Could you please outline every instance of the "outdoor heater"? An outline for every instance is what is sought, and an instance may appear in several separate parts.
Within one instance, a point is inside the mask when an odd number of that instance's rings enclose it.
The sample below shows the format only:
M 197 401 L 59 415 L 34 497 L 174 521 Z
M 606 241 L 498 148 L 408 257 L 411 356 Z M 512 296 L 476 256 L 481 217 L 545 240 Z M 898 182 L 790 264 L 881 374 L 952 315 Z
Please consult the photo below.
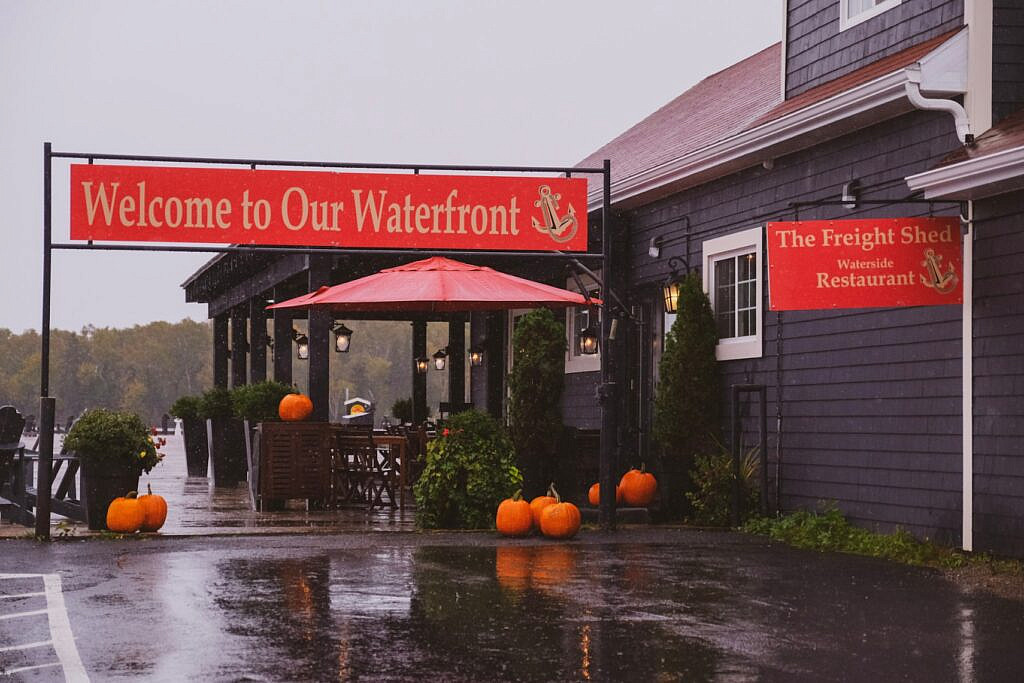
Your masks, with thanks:
M 335 337 L 335 351 L 339 353 L 347 353 L 349 350 L 353 331 L 342 323 L 338 323 L 331 329 Z

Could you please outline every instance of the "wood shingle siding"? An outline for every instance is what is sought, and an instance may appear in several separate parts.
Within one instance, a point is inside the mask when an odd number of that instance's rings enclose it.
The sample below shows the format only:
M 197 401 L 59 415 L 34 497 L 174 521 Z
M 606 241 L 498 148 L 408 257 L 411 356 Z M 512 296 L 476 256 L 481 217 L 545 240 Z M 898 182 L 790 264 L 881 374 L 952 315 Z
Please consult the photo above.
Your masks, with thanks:
M 947 0 L 943 2 L 925 2 L 909 0 L 864 22 L 840 32 L 840 0 L 795 0 L 790 2 L 787 19 L 786 80 L 786 94 L 787 98 L 844 75 L 893 53 L 960 27 L 963 22 L 963 0 Z
M 1018 0 L 993 0 L 993 122 L 997 122 L 1024 106 L 1024 5 Z
M 1021 264 L 1024 260 L 1024 191 L 977 202 L 975 216 L 974 367 L 975 545 L 980 549 L 1016 556 L 1024 555 L 1024 442 L 1024 327 L 1024 279 L 1021 274 Z

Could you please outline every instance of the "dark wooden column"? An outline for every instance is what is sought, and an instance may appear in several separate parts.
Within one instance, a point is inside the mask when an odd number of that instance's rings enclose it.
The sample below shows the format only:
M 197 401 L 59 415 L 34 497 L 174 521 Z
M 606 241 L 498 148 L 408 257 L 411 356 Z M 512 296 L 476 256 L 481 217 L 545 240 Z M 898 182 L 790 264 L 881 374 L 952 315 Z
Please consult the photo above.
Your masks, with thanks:
M 417 372 L 415 358 L 426 356 L 427 330 L 427 321 L 413 321 L 412 326 L 412 354 L 409 361 L 412 372 L 412 398 L 413 416 L 412 420 L 414 425 L 419 424 L 425 421 L 427 404 L 426 395 L 426 375 Z
M 311 419 L 317 421 L 327 421 L 329 417 L 329 385 L 331 344 L 329 344 L 330 328 L 333 317 L 330 312 L 318 309 L 310 309 L 308 330 L 309 350 L 308 379 L 309 395 L 313 403 L 314 409 Z M 311 256 L 308 272 L 308 287 L 311 292 L 323 285 L 329 285 L 331 265 L 330 257 L 322 256 Z
M 267 313 L 265 309 L 266 303 L 263 295 L 258 295 L 250 300 L 249 317 L 250 321 L 249 348 L 250 352 L 249 363 L 249 373 L 250 383 L 264 382 L 267 378 L 267 360 L 266 327 Z
M 465 366 L 466 360 L 465 337 L 465 322 L 461 321 L 450 321 L 448 325 L 449 337 L 447 350 L 448 354 L 449 383 L 448 402 L 461 404 L 466 402 L 465 381 Z
M 486 386 L 486 402 L 488 414 L 500 419 L 503 415 L 503 411 L 505 391 L 506 361 L 506 313 L 492 313 L 488 314 L 484 363 L 486 368 L 487 381 Z
M 214 386 L 227 388 L 228 384 L 228 315 L 225 313 L 214 317 L 213 322 L 214 343 L 213 356 L 213 380 Z
M 293 384 L 292 371 L 293 345 L 292 334 L 293 324 L 292 313 L 291 309 L 273 309 L 273 376 L 276 381 L 289 385 Z M 288 299 L 288 292 L 282 287 L 276 287 L 274 291 L 274 299 L 279 302 Z
M 239 306 L 231 311 L 231 387 L 237 387 L 246 383 L 247 358 L 247 307 Z

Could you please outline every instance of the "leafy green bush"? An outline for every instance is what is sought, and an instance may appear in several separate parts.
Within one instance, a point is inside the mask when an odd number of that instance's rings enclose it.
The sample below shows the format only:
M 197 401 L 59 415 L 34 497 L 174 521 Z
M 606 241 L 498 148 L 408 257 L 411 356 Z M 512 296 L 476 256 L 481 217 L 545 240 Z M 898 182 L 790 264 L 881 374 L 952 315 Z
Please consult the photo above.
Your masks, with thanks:
M 145 422 L 135 413 L 111 411 L 104 409 L 94 409 L 86 412 L 75 422 L 64 439 L 64 448 L 77 454 L 84 460 L 124 469 L 139 474 L 150 471 L 163 457 L 157 450 L 157 444 Z
M 514 462 L 514 450 L 510 439 L 502 426 L 491 416 L 475 411 L 468 411 L 451 416 L 446 429 L 435 439 L 428 444 L 425 467 L 414 487 L 417 524 L 424 528 L 489 528 L 493 526 L 498 503 L 521 487 L 522 477 Z
M 770 536 L 768 537 L 801 548 L 823 551 L 844 552 L 883 558 L 904 563 L 952 568 L 963 566 L 967 561 L 965 556 L 934 544 L 919 541 L 903 528 L 891 534 L 880 534 L 849 524 L 833 501 L 825 505 L 821 513 L 803 510 L 775 518 L 761 518 L 752 520 L 743 527 L 746 532 Z
M 510 392 L 509 423 L 519 463 L 525 478 L 524 493 L 529 497 L 541 494 L 549 481 L 554 480 L 556 449 L 563 430 L 560 406 L 564 383 L 566 340 L 565 326 L 548 308 L 534 309 L 518 319 L 513 336 L 513 366 L 508 381 Z
M 196 419 L 199 417 L 200 403 L 200 396 L 185 395 L 178 398 L 170 407 L 169 412 L 172 416 L 183 419 Z
M 199 400 L 199 412 L 198 417 L 205 419 L 223 417 L 231 417 L 234 413 L 231 393 L 228 389 L 221 387 L 213 387 L 202 394 Z
M 275 420 L 279 419 L 278 408 L 281 400 L 288 394 L 296 393 L 296 389 L 288 385 L 275 381 L 265 381 L 252 384 L 241 385 L 231 390 L 232 409 L 236 416 L 254 423 Z
M 717 452 L 697 457 L 691 477 L 695 488 L 685 496 L 693 507 L 692 522 L 710 526 L 730 526 L 732 522 L 733 485 L 734 479 L 732 454 L 721 445 Z M 740 500 L 739 511 L 741 521 L 748 519 L 757 512 L 760 500 L 760 493 L 757 482 L 759 469 L 758 448 L 754 447 L 740 458 Z

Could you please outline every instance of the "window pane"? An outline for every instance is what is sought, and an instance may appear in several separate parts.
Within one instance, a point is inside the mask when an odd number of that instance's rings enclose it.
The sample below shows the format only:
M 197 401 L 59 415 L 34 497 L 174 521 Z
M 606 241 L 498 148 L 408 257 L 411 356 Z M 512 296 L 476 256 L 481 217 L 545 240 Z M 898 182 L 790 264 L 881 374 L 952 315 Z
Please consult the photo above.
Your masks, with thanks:
M 735 313 L 731 311 L 716 316 L 717 330 L 719 338 L 723 339 L 735 337 Z
M 738 281 L 747 281 L 756 279 L 756 258 L 755 254 L 751 253 L 737 257 L 739 264 L 739 272 Z

